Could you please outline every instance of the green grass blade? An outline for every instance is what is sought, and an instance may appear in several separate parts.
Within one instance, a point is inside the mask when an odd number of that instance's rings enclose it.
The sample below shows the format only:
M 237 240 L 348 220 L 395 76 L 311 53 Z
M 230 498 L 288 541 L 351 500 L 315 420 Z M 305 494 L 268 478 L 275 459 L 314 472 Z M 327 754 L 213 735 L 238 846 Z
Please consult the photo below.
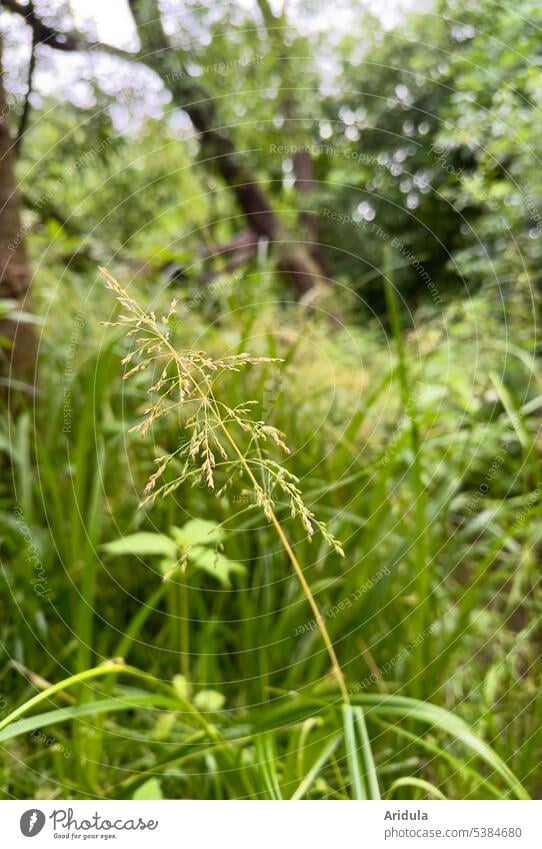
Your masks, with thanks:
M 323 747 L 321 751 L 291 797 L 291 800 L 297 800 L 302 798 L 307 793 L 320 772 L 336 749 L 341 741 L 341 735 L 336 733 Z
M 389 790 L 387 796 L 392 798 L 395 791 L 402 788 L 407 788 L 414 787 L 423 791 L 434 798 L 441 800 L 446 800 L 447 797 L 436 787 L 428 781 L 413 777 L 403 777 L 394 781 Z
M 256 745 L 257 765 L 270 798 L 274 800 L 282 800 L 282 795 L 279 778 L 277 771 L 277 760 L 273 735 L 269 734 L 265 734 L 256 738 Z
M 363 765 L 359 756 L 358 745 L 355 732 L 355 709 L 348 705 L 343 705 L 344 739 L 351 786 L 352 798 L 356 800 L 365 800 L 369 798 L 368 791 L 365 782 Z
M 94 679 L 110 675 L 127 674 L 149 682 L 158 683 L 154 677 L 129 666 L 121 664 L 109 664 L 92 668 L 68 677 L 42 691 L 15 709 L 0 722 L 0 732 L 24 715 L 53 696 L 70 688 Z
M 103 714 L 110 714 L 147 707 L 174 710 L 178 709 L 175 700 L 159 694 L 137 695 L 130 694 L 125 697 L 114 697 L 52 710 L 13 722 L 0 732 L 0 743 L 4 743 L 17 737 L 45 727 L 88 716 Z
M 375 764 L 371 745 L 362 708 L 359 707 L 354 709 L 355 717 L 355 721 L 361 741 L 361 752 L 364 765 L 368 792 L 368 798 L 372 800 L 380 800 L 381 796 L 378 778 Z

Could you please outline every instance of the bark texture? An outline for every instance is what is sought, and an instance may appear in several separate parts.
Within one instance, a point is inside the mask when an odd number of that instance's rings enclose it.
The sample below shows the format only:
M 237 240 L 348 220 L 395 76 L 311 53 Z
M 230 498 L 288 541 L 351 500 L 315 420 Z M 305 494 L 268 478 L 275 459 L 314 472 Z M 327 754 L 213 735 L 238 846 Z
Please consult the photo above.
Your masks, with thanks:
M 26 253 L 25 236 L 21 220 L 20 197 L 15 178 L 15 166 L 14 145 L 9 126 L 9 111 L 3 82 L 2 49 L 2 37 L 0 33 L 0 298 L 16 302 L 13 312 L 22 305 L 28 292 L 31 277 Z M 35 363 L 36 347 L 34 335 L 30 325 L 3 318 L 0 322 L 0 355 L 1 359 L 0 370 L 5 388 L 7 378 L 11 375 L 20 379 L 27 379 L 31 374 Z

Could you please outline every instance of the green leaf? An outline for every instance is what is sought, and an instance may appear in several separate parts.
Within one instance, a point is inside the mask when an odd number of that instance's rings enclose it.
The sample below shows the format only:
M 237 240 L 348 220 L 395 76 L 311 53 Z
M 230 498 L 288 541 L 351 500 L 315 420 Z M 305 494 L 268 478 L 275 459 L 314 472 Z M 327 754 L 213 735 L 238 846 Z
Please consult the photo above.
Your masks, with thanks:
M 139 532 L 102 545 L 104 550 L 108 554 L 115 556 L 125 555 L 129 554 L 137 556 L 150 556 L 154 555 L 175 558 L 177 554 L 177 545 L 173 540 L 166 536 L 161 534 L 148 532 Z
M 151 778 L 139 787 L 133 794 L 132 799 L 137 800 L 160 800 L 164 799 L 159 781 L 155 778 Z
M 190 696 L 190 686 L 185 676 L 181 674 L 176 674 L 173 678 L 172 684 L 175 691 L 179 697 L 183 700 L 188 700 Z
M 188 556 L 191 566 L 207 573 L 213 577 L 226 588 L 231 587 L 230 575 L 235 574 L 245 574 L 246 570 L 245 567 L 238 563 L 229 559 L 219 552 L 197 545 L 191 549 Z
M 194 704 L 200 711 L 213 712 L 220 711 L 224 705 L 225 701 L 225 696 L 220 692 L 213 690 L 200 690 L 194 698 Z
M 182 528 L 174 527 L 171 528 L 171 535 L 179 546 L 186 548 L 196 545 L 214 545 L 222 541 L 223 533 L 221 528 L 216 522 L 200 519 L 192 519 L 185 524 Z

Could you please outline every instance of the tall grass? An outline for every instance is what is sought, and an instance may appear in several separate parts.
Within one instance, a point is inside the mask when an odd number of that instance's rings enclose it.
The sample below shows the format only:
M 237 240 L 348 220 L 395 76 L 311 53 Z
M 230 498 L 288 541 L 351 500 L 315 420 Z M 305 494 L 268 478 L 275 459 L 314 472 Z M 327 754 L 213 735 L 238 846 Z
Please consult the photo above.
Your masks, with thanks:
M 121 335 L 89 320 L 78 346 L 71 379 L 72 420 L 63 433 L 64 359 L 53 332 L 45 344 L 43 397 L 38 408 L 11 424 L 0 443 L 11 473 L 1 484 L 2 578 L 7 614 L 0 625 L 4 657 L 0 680 L 3 787 L 14 796 L 130 797 L 157 794 L 203 798 L 522 797 L 537 793 L 536 758 L 541 726 L 536 634 L 541 618 L 536 550 L 540 512 L 537 453 L 538 377 L 527 354 L 498 365 L 498 325 L 482 297 L 475 303 L 476 317 L 452 305 L 447 340 L 440 336 L 440 320 L 424 319 L 424 358 L 415 357 L 418 339 L 402 330 L 400 311 L 391 291 L 392 354 L 373 328 L 330 333 L 315 317 L 265 309 L 240 308 L 232 291 L 222 312 L 236 306 L 235 318 L 204 329 L 195 313 L 173 329 L 172 340 L 203 334 L 212 359 L 250 349 L 269 362 L 223 375 L 221 395 L 233 408 L 247 398 L 261 398 L 267 425 L 287 434 L 294 450 L 283 462 L 301 482 L 308 511 L 326 521 L 331 535 L 343 541 L 344 559 L 325 538 L 308 539 L 304 528 L 289 518 L 289 499 L 275 493 L 273 509 L 305 577 L 343 671 L 348 700 L 339 694 L 315 611 L 310 609 L 286 550 L 275 543 L 277 530 L 248 492 L 246 469 L 219 498 L 183 479 L 168 498 L 139 509 L 140 496 L 155 467 L 156 445 L 164 458 L 179 448 L 177 415 L 161 418 L 144 438 L 126 433 L 149 404 L 145 371 L 122 383 L 120 361 L 130 352 Z M 173 591 L 180 573 L 165 582 L 157 556 L 128 554 L 112 557 L 102 545 L 140 531 L 169 535 L 172 526 L 183 527 L 192 515 L 221 526 L 225 556 L 246 569 L 233 574 L 229 588 L 201 569 L 184 575 L 189 615 Z M 468 340 L 481 332 L 485 341 L 473 377 Z M 67 303 L 57 303 L 51 326 L 71 326 Z M 46 593 L 36 592 L 36 551 Z M 54 743 L 45 747 L 32 733 L 41 728 Z M 172 484 L 184 467 L 174 459 L 169 473 Z M 217 490 L 221 489 L 223 469 L 217 462 Z

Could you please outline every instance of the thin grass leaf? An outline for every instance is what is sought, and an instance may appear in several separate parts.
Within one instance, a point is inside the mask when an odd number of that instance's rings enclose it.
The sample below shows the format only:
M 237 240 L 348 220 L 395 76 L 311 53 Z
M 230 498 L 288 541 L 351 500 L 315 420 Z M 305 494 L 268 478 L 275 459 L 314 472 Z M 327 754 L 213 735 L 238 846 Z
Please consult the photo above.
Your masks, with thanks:
M 314 762 L 292 795 L 290 800 L 295 800 L 302 799 L 308 792 L 321 771 L 337 748 L 341 741 L 342 734 L 336 734 L 324 745 L 320 753 L 316 758 Z
M 344 726 L 344 740 L 351 787 L 352 798 L 356 800 L 365 800 L 369 798 L 369 795 L 365 780 L 363 762 L 360 756 L 358 742 L 355 731 L 356 727 L 355 722 L 356 709 L 348 705 L 344 705 L 342 710 Z
M 361 751 L 369 797 L 372 800 L 380 800 L 381 796 L 378 778 L 370 740 L 368 734 L 362 707 L 358 707 L 353 709 L 361 744 Z
M 415 777 L 403 777 L 394 781 L 388 791 L 387 796 L 388 797 L 392 798 L 395 791 L 399 789 L 413 787 L 421 790 L 434 798 L 441 800 L 446 800 L 447 798 L 439 789 L 429 782 Z

